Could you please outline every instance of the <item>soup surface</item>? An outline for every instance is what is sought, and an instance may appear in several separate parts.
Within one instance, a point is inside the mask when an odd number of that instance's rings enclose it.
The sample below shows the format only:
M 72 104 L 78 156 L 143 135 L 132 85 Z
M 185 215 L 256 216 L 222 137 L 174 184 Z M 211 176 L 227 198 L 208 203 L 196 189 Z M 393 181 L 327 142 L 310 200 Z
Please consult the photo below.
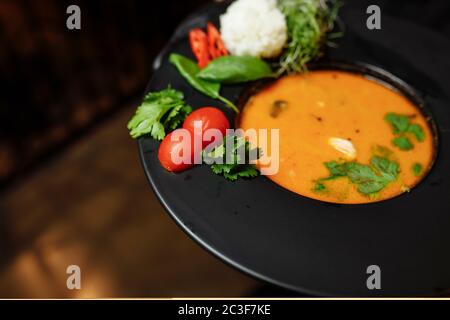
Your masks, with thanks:
M 283 77 L 250 98 L 243 110 L 239 126 L 243 129 L 279 129 L 279 172 L 267 177 L 287 189 L 304 196 L 328 202 L 353 204 L 373 202 L 388 199 L 409 191 L 419 182 L 429 169 L 433 160 L 434 146 L 432 133 L 426 120 L 417 108 L 404 96 L 379 83 L 356 74 L 338 71 L 313 71 L 306 74 Z M 270 143 L 266 146 L 259 145 L 265 154 L 271 154 Z

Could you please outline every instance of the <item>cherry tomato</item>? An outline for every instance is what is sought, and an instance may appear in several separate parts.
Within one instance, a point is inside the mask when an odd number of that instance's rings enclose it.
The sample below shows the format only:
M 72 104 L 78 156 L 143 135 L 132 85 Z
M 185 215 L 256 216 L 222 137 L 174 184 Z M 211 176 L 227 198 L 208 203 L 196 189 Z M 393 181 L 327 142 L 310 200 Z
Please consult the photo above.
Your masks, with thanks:
M 158 152 L 158 158 L 161 164 L 167 171 L 172 172 L 180 172 L 188 169 L 194 166 L 193 156 L 194 152 L 192 146 L 192 135 L 189 131 L 185 130 L 177 129 L 167 135 L 161 143 Z M 184 152 L 189 152 L 189 154 L 185 156 Z M 183 159 L 187 161 L 182 162 Z
M 198 28 L 191 30 L 189 34 L 189 39 L 191 48 L 194 54 L 197 59 L 199 67 L 202 68 L 206 67 L 209 63 L 211 59 L 210 57 L 208 45 L 208 38 L 205 32 Z
M 209 53 L 212 59 L 214 59 L 223 56 L 227 56 L 228 52 L 224 44 L 220 34 L 216 27 L 211 23 L 208 23 L 207 25 L 208 47 Z
M 201 121 L 202 125 L 201 128 L 204 136 L 205 131 L 209 129 L 215 129 L 219 130 L 223 137 L 226 135 L 226 130 L 230 128 L 230 124 L 224 113 L 218 109 L 213 107 L 203 107 L 192 112 L 185 120 L 183 124 L 183 128 L 189 130 L 194 136 L 195 132 L 195 121 Z M 205 140 L 203 135 L 202 139 L 202 147 L 203 149 L 210 144 L 220 142 L 213 138 L 212 141 Z

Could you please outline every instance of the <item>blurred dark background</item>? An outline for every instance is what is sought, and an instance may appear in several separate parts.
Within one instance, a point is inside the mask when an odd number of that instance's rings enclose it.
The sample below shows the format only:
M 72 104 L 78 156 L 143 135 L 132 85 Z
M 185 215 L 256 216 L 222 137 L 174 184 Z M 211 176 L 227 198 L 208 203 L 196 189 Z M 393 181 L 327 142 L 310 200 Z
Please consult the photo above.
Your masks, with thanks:
M 0 82 L 2 86 L 0 101 L 0 186 L 4 186 L 44 157 L 93 124 L 110 115 L 142 94 L 151 73 L 152 60 L 168 39 L 176 26 L 191 10 L 207 2 L 201 0 L 179 1 L 120 1 L 114 0 L 92 1 L 58 1 L 0 0 Z M 82 8 L 82 31 L 69 31 L 66 27 L 66 8 L 75 2 Z
M 135 1 L 103 0 L 92 1 L 30 0 L 0 0 L 0 293 L 1 297 L 131 297 L 210 296 L 238 296 L 251 294 L 258 286 L 257 282 L 224 265 L 194 244 L 166 215 L 145 180 L 138 156 L 136 143 L 128 136 L 126 125 L 140 99 L 151 76 L 153 59 L 166 43 L 176 27 L 187 15 L 208 1 L 202 0 L 178 1 Z M 82 272 L 82 291 L 69 291 L 66 287 L 66 267 L 72 264 L 80 265 Z M 69 31 L 66 27 L 66 8 L 75 3 L 81 8 L 81 30 Z
M 289 293 L 275 291 L 225 265 L 202 250 L 177 228 L 164 212 L 147 184 L 138 159 L 136 143 L 127 136 L 126 124 L 143 94 L 152 72 L 151 64 L 178 24 L 190 13 L 209 1 L 203 0 L 175 1 L 89 0 L 0 0 L 0 297 L 143 297 L 285 295 Z M 425 25 L 448 37 L 450 33 L 450 13 L 448 1 L 364 1 L 346 1 L 359 4 L 362 10 L 374 2 L 393 15 Z M 69 291 L 66 287 L 66 267 L 75 263 L 82 268 L 82 291 Z M 82 30 L 69 31 L 66 27 L 66 7 L 74 3 L 81 7 Z

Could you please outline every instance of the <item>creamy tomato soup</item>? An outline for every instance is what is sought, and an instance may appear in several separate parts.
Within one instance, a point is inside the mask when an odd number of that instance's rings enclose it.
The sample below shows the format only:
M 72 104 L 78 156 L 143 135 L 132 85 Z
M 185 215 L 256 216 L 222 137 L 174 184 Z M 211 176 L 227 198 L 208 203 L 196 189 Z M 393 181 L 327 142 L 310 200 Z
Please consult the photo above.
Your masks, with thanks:
M 388 199 L 409 191 L 419 182 L 429 169 L 432 163 L 434 152 L 433 137 L 429 125 L 419 110 L 404 96 L 379 83 L 356 74 L 338 71 L 312 71 L 306 74 L 283 77 L 250 98 L 243 110 L 239 125 L 243 129 L 280 129 L 280 164 L 278 173 L 267 177 L 277 184 L 300 195 L 327 202 L 355 204 L 372 202 Z

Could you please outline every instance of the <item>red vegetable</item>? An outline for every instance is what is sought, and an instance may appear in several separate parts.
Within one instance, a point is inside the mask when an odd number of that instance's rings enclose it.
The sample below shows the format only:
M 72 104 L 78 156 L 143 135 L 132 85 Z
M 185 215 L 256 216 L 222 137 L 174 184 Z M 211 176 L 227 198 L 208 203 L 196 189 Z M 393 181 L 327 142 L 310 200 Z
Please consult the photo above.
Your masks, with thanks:
M 182 129 L 178 129 L 168 134 L 161 143 L 158 152 L 158 158 L 162 166 L 169 172 L 182 172 L 194 166 L 196 160 L 201 162 L 201 151 L 212 143 L 217 144 L 222 142 L 222 137 L 226 135 L 226 130 L 230 128 L 230 123 L 222 111 L 212 107 L 204 107 L 194 111 L 185 119 Z M 205 135 L 206 131 L 210 129 L 216 129 L 221 134 L 220 139 L 213 135 L 209 140 Z M 195 129 L 196 122 L 201 125 Z
M 187 132 L 181 129 L 177 129 L 166 136 L 163 141 L 162 141 L 158 151 L 158 158 L 161 164 L 167 171 L 172 172 L 180 172 L 188 169 L 194 166 L 194 159 L 193 155 L 194 153 L 192 139 L 191 139 L 193 135 L 189 134 L 188 136 L 184 136 L 176 137 L 176 133 Z M 191 152 L 186 155 L 184 153 L 185 150 L 189 150 Z M 183 164 L 181 160 L 184 158 L 186 160 Z
M 191 30 L 189 34 L 189 39 L 191 48 L 198 62 L 199 67 L 202 68 L 206 67 L 211 60 L 208 45 L 208 38 L 205 32 L 198 28 L 194 28 L 196 29 Z
M 207 24 L 208 47 L 208 48 L 210 56 L 214 59 L 219 57 L 228 55 L 228 52 L 224 44 L 220 34 L 216 27 L 211 23 Z
M 219 57 L 228 55 L 229 54 L 224 44 L 219 31 L 212 23 L 207 23 L 207 34 L 199 28 L 192 29 L 189 34 L 190 45 L 193 52 L 198 62 L 199 67 L 202 68 L 206 67 L 209 63 L 212 60 Z
M 202 127 L 201 127 L 203 135 L 207 129 L 215 129 L 219 130 L 223 137 L 226 135 L 226 130 L 230 128 L 230 124 L 224 113 L 218 109 L 213 107 L 203 107 L 192 112 L 185 120 L 183 124 L 183 128 L 188 130 L 194 136 L 195 132 L 195 128 L 194 126 L 196 121 L 202 121 Z M 202 149 L 212 143 L 220 143 L 221 141 L 217 141 L 213 137 L 212 141 L 206 140 L 204 135 L 202 138 Z

